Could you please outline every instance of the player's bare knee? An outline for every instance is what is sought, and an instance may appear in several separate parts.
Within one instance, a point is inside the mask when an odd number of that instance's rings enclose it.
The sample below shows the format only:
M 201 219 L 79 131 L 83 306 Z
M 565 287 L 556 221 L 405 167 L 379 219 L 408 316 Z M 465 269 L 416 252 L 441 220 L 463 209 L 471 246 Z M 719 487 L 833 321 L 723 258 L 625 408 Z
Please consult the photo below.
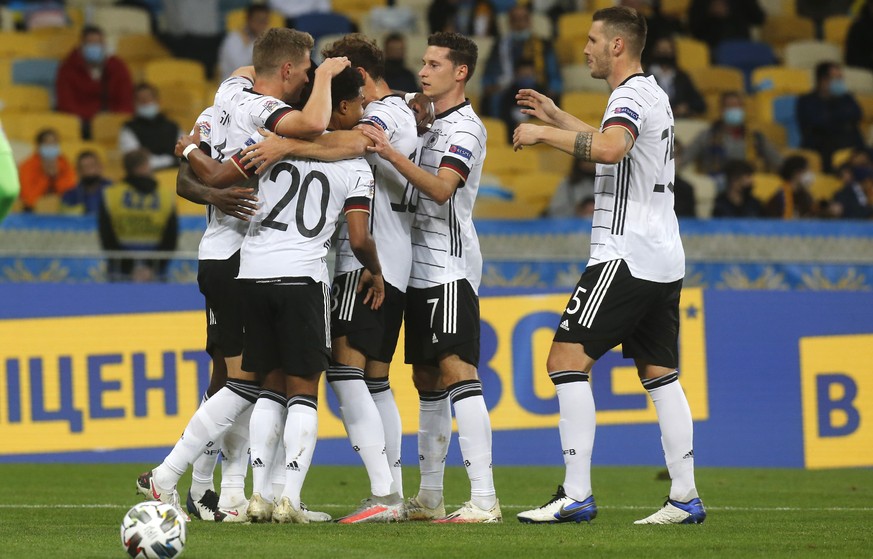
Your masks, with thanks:
M 455 354 L 450 354 L 441 357 L 439 369 L 443 385 L 447 387 L 461 381 L 478 379 L 477 368 L 473 365 L 465 361 Z
M 556 342 L 552 344 L 547 360 L 546 369 L 548 373 L 571 370 L 576 371 L 590 372 L 595 360 L 590 357 L 585 353 L 584 348 L 581 344 L 574 344 L 568 343 Z
M 418 392 L 432 392 L 442 390 L 444 387 L 440 381 L 439 369 L 434 367 L 420 366 L 413 366 L 413 384 Z
M 365 373 L 365 378 L 370 379 L 386 379 L 389 377 L 390 363 L 388 363 L 372 359 L 367 359 L 364 369 Z
M 286 393 L 289 397 L 293 395 L 304 395 L 317 397 L 318 393 L 319 383 L 322 373 L 319 372 L 313 375 L 304 377 L 288 375 L 285 378 L 285 387 Z

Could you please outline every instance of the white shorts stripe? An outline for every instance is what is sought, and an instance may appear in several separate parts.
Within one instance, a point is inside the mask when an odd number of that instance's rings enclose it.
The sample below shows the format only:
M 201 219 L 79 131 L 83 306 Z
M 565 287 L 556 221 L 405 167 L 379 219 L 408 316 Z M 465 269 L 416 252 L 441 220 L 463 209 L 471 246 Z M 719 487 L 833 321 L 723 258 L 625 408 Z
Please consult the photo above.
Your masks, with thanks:
M 330 287 L 326 284 L 322 282 L 323 298 L 324 298 L 323 305 L 325 332 L 325 343 L 327 348 L 331 349 L 331 331 L 330 308 Z
M 593 322 L 595 316 L 614 276 L 621 263 L 619 259 L 607 263 L 602 270 L 597 282 L 580 315 L 579 322 L 583 327 L 590 328 Z

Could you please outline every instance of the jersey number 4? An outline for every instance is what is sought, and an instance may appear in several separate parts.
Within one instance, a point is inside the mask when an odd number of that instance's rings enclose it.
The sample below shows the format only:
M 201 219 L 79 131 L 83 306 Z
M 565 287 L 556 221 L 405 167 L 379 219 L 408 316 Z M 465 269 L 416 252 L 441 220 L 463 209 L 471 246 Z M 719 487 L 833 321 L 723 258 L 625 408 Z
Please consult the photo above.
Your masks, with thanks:
M 325 174 L 316 170 L 311 170 L 301 182 L 300 172 L 295 166 L 287 162 L 280 162 L 273 167 L 269 177 L 269 181 L 276 183 L 280 175 L 287 172 L 291 175 L 290 187 L 261 223 L 263 227 L 284 231 L 288 230 L 288 224 L 276 220 L 299 192 L 299 196 L 297 199 L 295 221 L 298 232 L 305 238 L 315 238 L 325 226 L 327 209 L 330 198 L 329 180 Z M 313 228 L 307 228 L 304 221 L 305 209 L 310 186 L 317 179 L 321 185 L 320 210 L 319 220 Z

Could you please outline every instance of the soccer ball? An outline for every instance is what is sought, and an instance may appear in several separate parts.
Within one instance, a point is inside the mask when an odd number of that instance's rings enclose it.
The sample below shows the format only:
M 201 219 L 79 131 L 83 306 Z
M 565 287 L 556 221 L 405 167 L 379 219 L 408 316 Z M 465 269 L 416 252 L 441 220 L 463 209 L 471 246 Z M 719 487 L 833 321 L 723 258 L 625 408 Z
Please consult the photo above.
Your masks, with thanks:
M 130 557 L 138 559 L 170 559 L 178 556 L 183 552 L 186 540 L 186 521 L 171 505 L 157 501 L 148 501 L 137 504 L 126 513 L 121 524 L 121 541 L 123 547 Z

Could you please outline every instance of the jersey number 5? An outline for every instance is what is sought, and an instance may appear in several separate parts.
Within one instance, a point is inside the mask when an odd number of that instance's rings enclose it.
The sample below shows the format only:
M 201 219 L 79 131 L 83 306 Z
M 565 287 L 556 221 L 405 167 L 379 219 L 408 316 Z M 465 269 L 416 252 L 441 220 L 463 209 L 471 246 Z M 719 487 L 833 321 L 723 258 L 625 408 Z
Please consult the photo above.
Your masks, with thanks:
M 288 230 L 288 224 L 277 220 L 277 218 L 299 192 L 299 196 L 297 200 L 295 221 L 298 232 L 305 238 L 314 238 L 321 232 L 326 223 L 326 213 L 330 197 L 330 187 L 328 179 L 321 171 L 311 170 L 301 182 L 299 170 L 289 162 L 280 162 L 273 167 L 269 177 L 270 181 L 276 183 L 279 176 L 284 172 L 290 173 L 291 177 L 289 188 L 261 223 L 261 226 L 282 231 Z M 313 228 L 307 228 L 304 221 L 305 211 L 310 185 L 314 180 L 318 180 L 321 186 L 320 211 L 319 220 Z

